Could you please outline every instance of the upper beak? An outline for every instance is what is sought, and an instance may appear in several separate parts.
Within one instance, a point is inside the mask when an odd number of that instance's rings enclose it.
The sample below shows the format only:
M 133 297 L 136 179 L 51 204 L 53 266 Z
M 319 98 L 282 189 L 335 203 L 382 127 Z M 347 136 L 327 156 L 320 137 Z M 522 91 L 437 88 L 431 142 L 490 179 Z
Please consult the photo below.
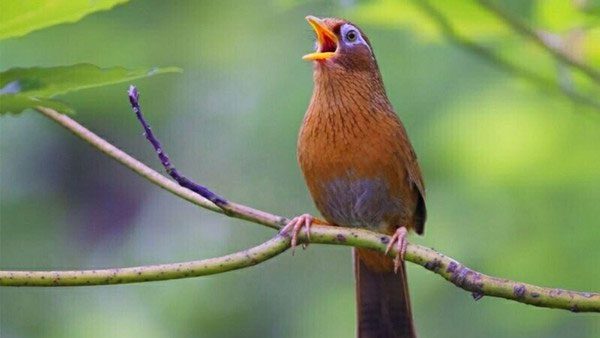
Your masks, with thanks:
M 304 55 L 302 59 L 310 61 L 317 60 L 325 60 L 330 58 L 334 56 L 337 48 L 338 43 L 338 39 L 336 35 L 324 24 L 322 20 L 314 16 L 309 15 L 305 18 L 314 30 L 316 34 L 318 47 L 316 52 Z

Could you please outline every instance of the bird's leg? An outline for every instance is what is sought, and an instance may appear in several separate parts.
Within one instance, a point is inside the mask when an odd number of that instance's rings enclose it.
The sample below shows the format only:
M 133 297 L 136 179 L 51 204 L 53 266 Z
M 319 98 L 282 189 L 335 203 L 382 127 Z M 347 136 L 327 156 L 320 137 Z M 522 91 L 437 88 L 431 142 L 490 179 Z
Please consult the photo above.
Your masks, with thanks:
M 288 223 L 286 225 L 280 232 L 280 234 L 286 234 L 291 231 L 292 238 L 291 242 L 292 254 L 294 254 L 294 251 L 297 244 L 297 237 L 300 230 L 304 227 L 306 231 L 308 241 L 310 241 L 310 229 L 312 225 L 315 221 L 315 219 L 312 215 L 308 214 L 305 214 L 295 217 Z M 307 244 L 303 244 L 303 248 L 305 248 Z
M 402 226 L 397 228 L 388 245 L 385 252 L 386 256 L 395 244 L 398 251 L 394 260 L 394 271 L 396 272 L 401 265 L 404 260 L 404 257 L 408 243 L 406 239 L 407 231 L 406 227 Z

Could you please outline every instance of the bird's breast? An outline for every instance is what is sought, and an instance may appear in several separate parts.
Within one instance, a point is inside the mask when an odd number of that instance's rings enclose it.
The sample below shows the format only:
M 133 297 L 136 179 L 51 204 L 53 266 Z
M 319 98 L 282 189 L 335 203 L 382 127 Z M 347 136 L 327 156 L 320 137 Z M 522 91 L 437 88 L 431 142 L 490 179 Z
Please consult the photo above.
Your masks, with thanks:
M 299 136 L 298 147 L 298 159 L 308 187 L 317 207 L 326 220 L 337 225 L 353 227 L 367 227 L 378 231 L 389 232 L 389 227 L 401 223 L 408 218 L 407 210 L 411 210 L 411 201 L 407 199 L 407 177 L 398 136 L 398 124 L 395 115 L 368 117 L 357 114 L 350 116 L 351 112 L 345 111 L 339 112 L 345 116 L 332 116 L 330 112 L 308 112 Z

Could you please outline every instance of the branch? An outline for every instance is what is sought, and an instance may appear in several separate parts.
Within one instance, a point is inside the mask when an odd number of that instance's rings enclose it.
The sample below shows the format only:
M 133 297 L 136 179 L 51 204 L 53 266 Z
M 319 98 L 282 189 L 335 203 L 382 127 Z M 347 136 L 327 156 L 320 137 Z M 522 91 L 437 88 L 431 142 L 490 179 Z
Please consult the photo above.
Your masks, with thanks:
M 265 261 L 285 251 L 289 246 L 289 238 L 281 236 L 276 237 L 258 246 L 242 251 L 221 257 L 201 260 L 177 263 L 120 268 L 85 270 L 45 271 L 0 271 L 0 286 L 33 286 L 40 287 L 108 285 L 168 280 L 202 276 L 220 273 L 252 266 Z
M 135 87 L 131 85 L 128 92 L 128 95 L 132 109 L 136 115 L 144 130 L 144 134 L 155 150 L 161 163 L 169 175 L 181 186 L 190 190 L 207 199 L 220 208 L 225 212 L 229 212 L 229 204 L 225 199 L 214 193 L 207 188 L 192 181 L 181 175 L 171 162 L 169 157 L 163 150 L 160 142 L 154 135 L 149 125 L 145 120 L 142 114 L 141 108 L 139 104 L 139 93 Z
M 190 190 L 178 185 L 100 137 L 84 127 L 71 118 L 52 109 L 44 107 L 37 107 L 36 110 L 68 130 L 76 136 L 88 143 L 109 157 L 117 161 L 152 183 L 177 196 L 206 209 L 220 213 L 224 212 L 222 208 L 216 205 L 205 198 Z M 278 217 L 256 209 L 230 202 L 228 202 L 228 210 L 230 216 L 247 220 L 270 227 L 277 230 L 289 221 L 287 219 Z
M 0 285 L 7 286 L 73 286 L 106 285 L 165 280 L 210 275 L 243 268 L 258 264 L 278 255 L 288 249 L 290 244 L 290 236 L 278 234 L 272 239 L 256 247 L 226 256 L 204 260 L 178 263 L 113 269 L 62 271 L 0 271 Z M 576 312 L 600 312 L 600 294 L 541 287 L 494 277 L 479 273 L 432 249 L 413 244 L 408 244 L 405 259 L 436 273 L 457 286 L 472 293 L 474 298 L 478 300 L 485 295 L 513 300 L 523 303 L 537 306 L 570 310 Z M 344 245 L 371 249 L 384 252 L 391 237 L 366 230 L 314 225 L 311 230 L 311 243 Z M 307 243 L 306 234 L 304 230 L 298 235 L 301 242 Z M 389 256 L 396 255 L 395 249 Z
M 0 286 L 56 286 L 101 285 L 163 280 L 199 276 L 219 273 L 254 265 L 273 257 L 286 250 L 290 244 L 289 236 L 277 234 L 274 238 L 259 246 L 223 257 L 191 262 L 124 268 L 95 270 L 57 271 L 0 271 Z M 479 299 L 485 295 L 509 299 L 531 305 L 585 312 L 600 312 L 600 294 L 541 287 L 489 276 L 477 272 L 448 257 L 431 249 L 409 243 L 405 256 L 406 260 L 420 265 L 438 274 L 459 287 L 472 293 L 475 299 Z M 48 108 L 38 107 L 38 111 L 67 129 L 77 136 L 153 183 L 172 193 L 207 209 L 223 213 L 221 208 L 185 188 L 180 187 L 91 132 L 67 116 Z M 314 225 L 311 231 L 311 243 L 338 244 L 372 249 L 383 252 L 391 237 L 366 230 Z M 278 229 L 287 222 L 287 218 L 271 214 L 228 201 L 229 215 Z M 136 95 L 131 95 L 135 100 L 132 104 L 141 117 Z M 301 242 L 306 243 L 305 231 L 301 231 L 299 238 Z M 389 253 L 392 257 L 397 253 L 393 250 Z
M 575 103 L 586 105 L 595 109 L 600 110 L 600 101 L 593 99 L 568 88 L 561 86 L 530 70 L 511 63 L 502 58 L 491 50 L 468 39 L 458 33 L 451 23 L 439 10 L 426 0 L 413 0 L 413 4 L 418 7 L 434 21 L 438 26 L 441 32 L 447 40 L 461 48 L 473 53 L 493 66 L 514 76 L 522 78 L 540 87 L 541 89 L 561 93 Z
M 597 84 L 600 85 L 600 71 L 597 70 L 586 64 L 571 57 L 558 47 L 550 44 L 544 39 L 542 35 L 530 27 L 524 22 L 509 13 L 509 12 L 497 5 L 492 0 L 478 0 L 482 6 L 495 15 L 519 34 L 531 40 L 539 46 L 550 53 L 554 57 L 560 61 L 577 69 L 586 75 Z

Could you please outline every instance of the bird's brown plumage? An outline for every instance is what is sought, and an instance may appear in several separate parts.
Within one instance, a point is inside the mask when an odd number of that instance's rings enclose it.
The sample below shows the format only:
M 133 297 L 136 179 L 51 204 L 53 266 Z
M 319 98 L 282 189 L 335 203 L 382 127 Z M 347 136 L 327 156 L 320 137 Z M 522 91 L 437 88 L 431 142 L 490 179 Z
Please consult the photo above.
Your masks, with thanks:
M 336 36 L 319 37 L 319 44 L 318 52 L 330 52 L 309 57 L 314 60 L 314 88 L 312 97 L 299 134 L 298 147 L 298 160 L 311 195 L 318 209 L 327 221 L 338 226 L 362 227 L 392 235 L 399 226 L 414 230 L 419 234 L 423 233 L 426 216 L 423 179 L 416 157 L 405 130 L 388 99 L 372 49 L 364 33 L 348 22 L 340 19 L 319 19 L 307 17 L 315 29 L 327 29 Z M 377 252 L 359 249 L 355 253 L 355 270 L 357 282 L 359 337 L 407 337 L 414 336 L 404 264 L 396 276 L 393 271 L 394 264 L 391 259 Z M 361 40 L 351 40 L 349 30 L 355 30 Z M 330 49 L 334 41 L 336 48 L 334 54 Z

